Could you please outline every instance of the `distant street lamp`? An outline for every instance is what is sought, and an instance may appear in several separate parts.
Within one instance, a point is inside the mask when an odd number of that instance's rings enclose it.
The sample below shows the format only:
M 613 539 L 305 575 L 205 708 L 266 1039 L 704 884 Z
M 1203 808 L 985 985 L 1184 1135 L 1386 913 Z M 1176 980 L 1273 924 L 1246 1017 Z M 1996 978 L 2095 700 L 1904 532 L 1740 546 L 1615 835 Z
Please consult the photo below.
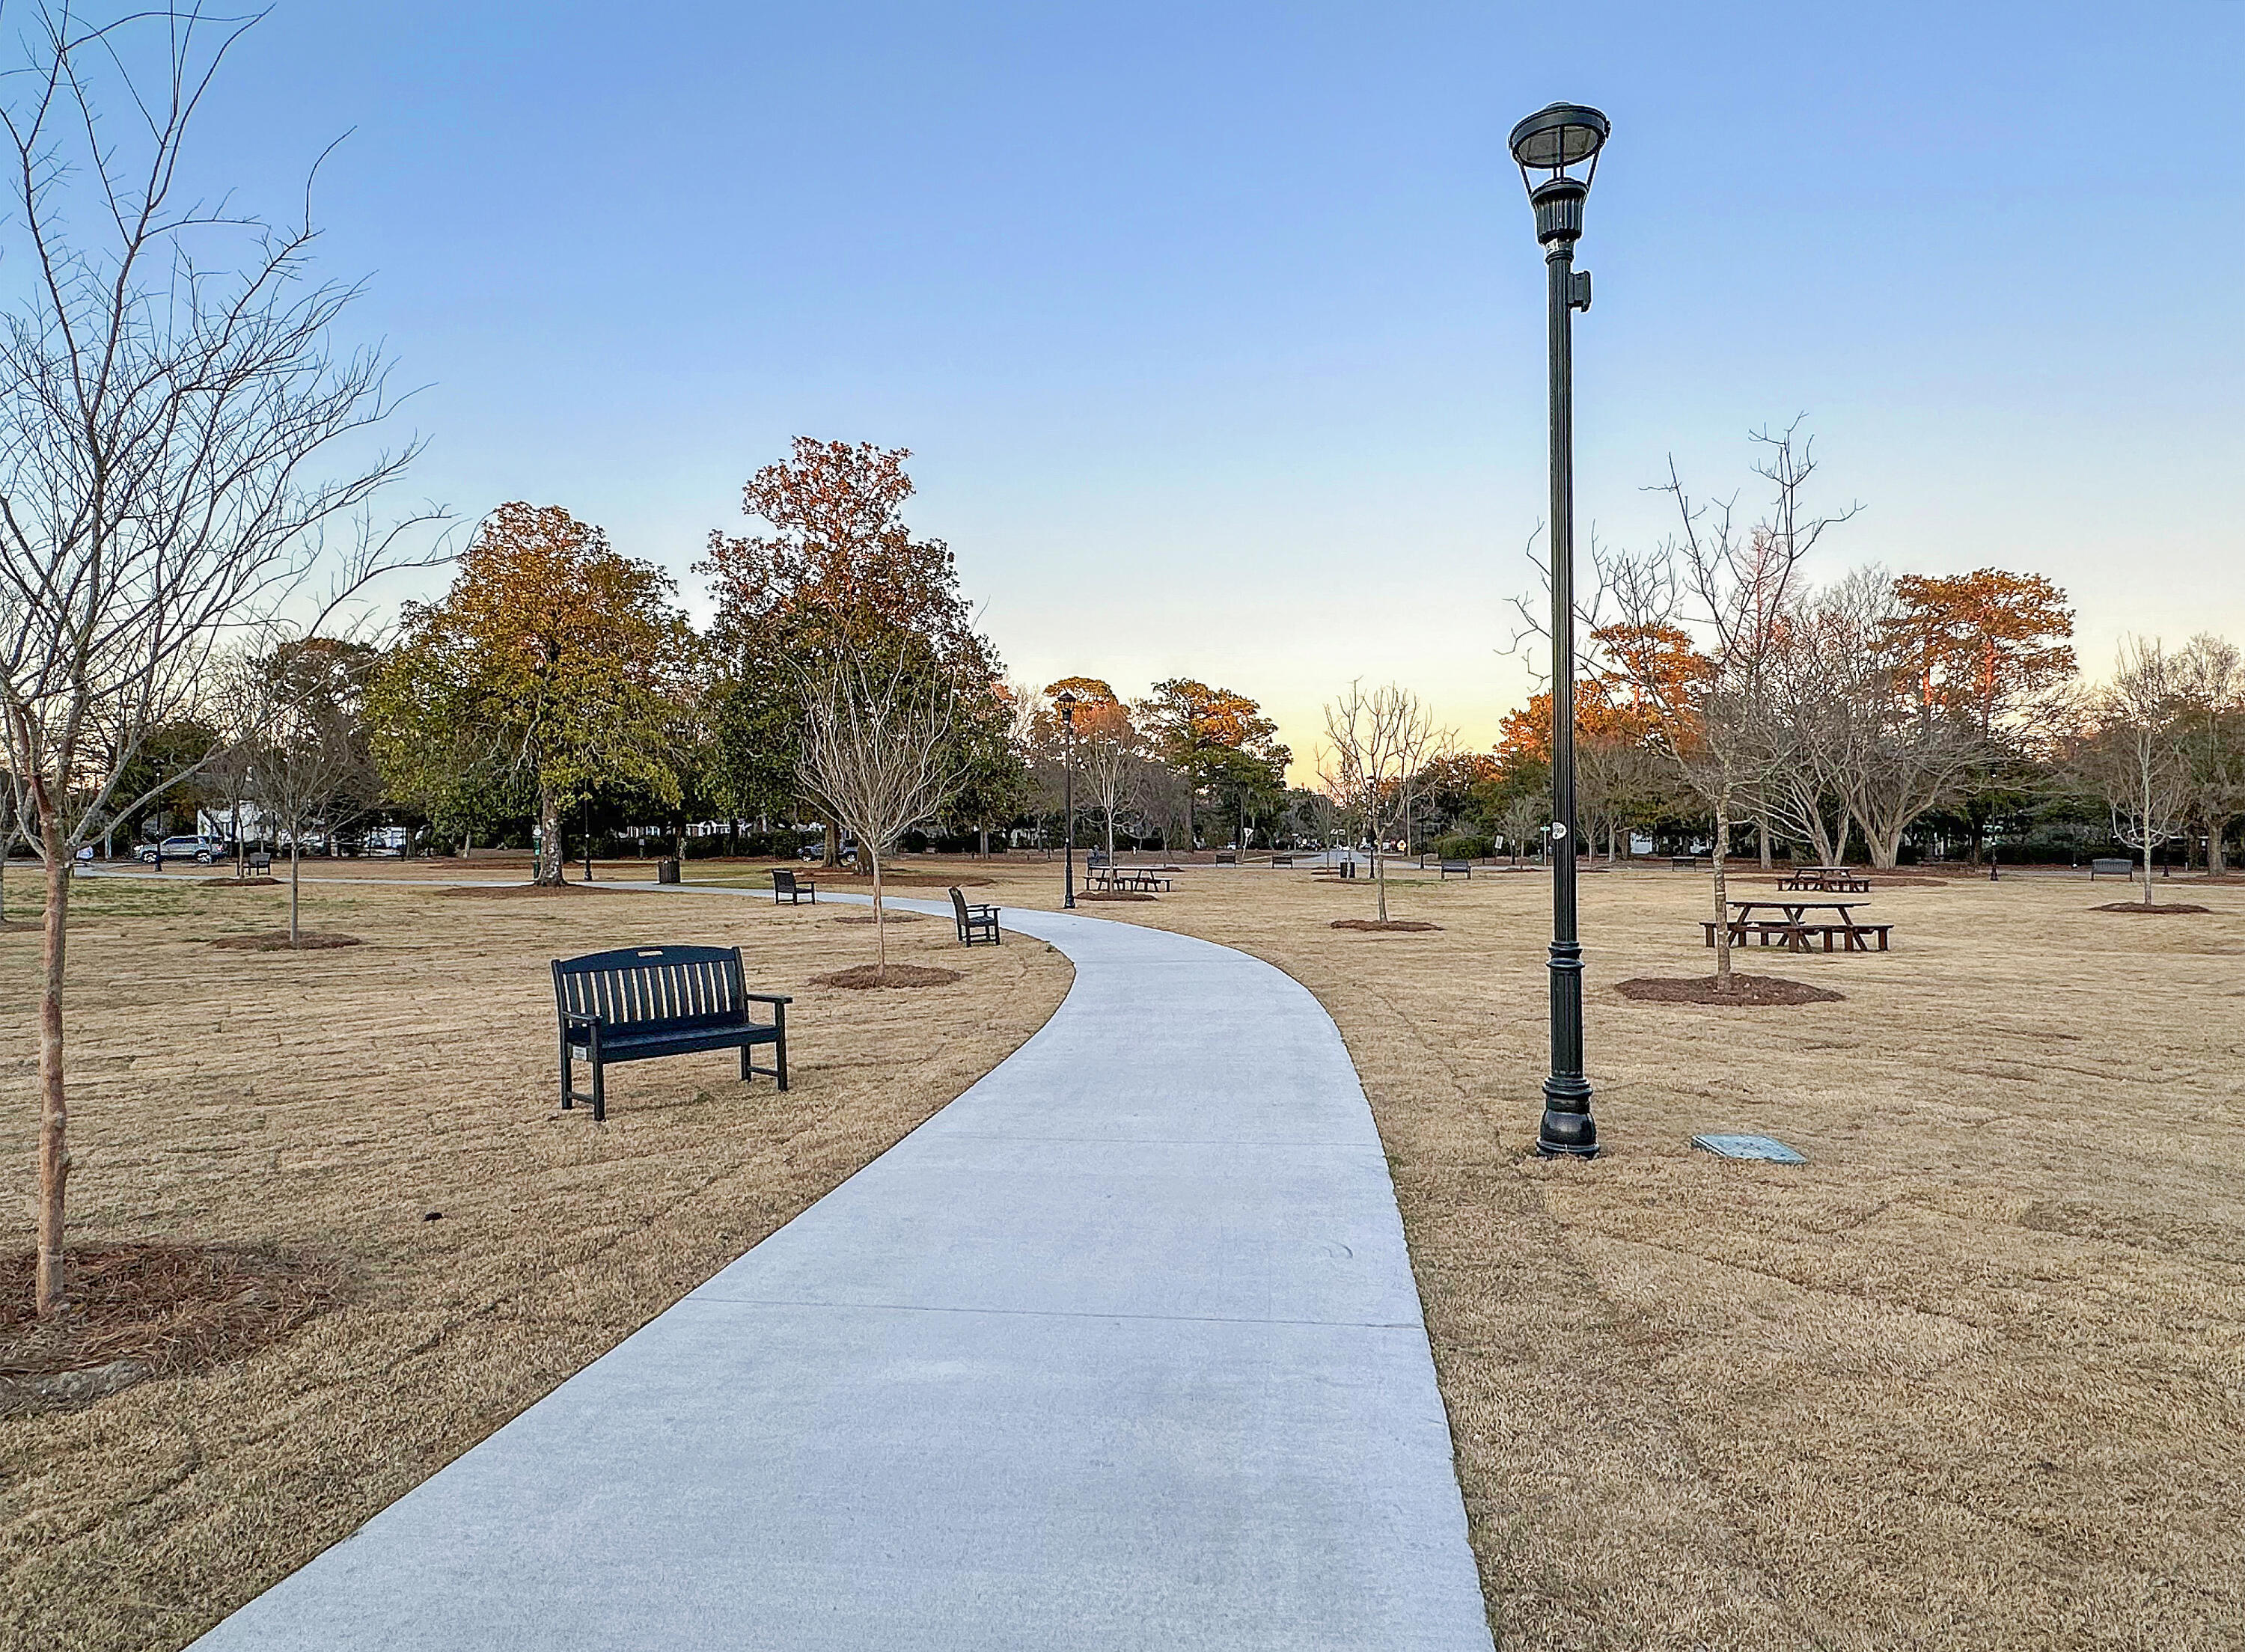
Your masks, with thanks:
M 1064 875 L 1064 910 L 1073 910 L 1076 905 L 1073 870 L 1073 851 L 1075 819 L 1073 808 L 1073 721 L 1078 700 L 1072 691 L 1064 690 L 1055 698 L 1064 726 L 1064 811 L 1065 823 Z
M 1584 1076 L 1581 949 L 1577 937 L 1572 503 L 1571 312 L 1590 305 L 1590 274 L 1573 269 L 1574 250 L 1598 154 L 1611 131 L 1607 118 L 1596 109 L 1556 102 L 1516 125 L 1508 141 L 1534 209 L 1537 240 L 1547 249 L 1552 620 L 1552 800 L 1553 938 L 1549 951 L 1550 1070 L 1543 1086 L 1545 1103 L 1537 1142 L 1538 1154 L 1590 1157 L 1598 1151 L 1590 1087 Z M 1584 176 L 1570 176 L 1569 167 L 1588 162 Z

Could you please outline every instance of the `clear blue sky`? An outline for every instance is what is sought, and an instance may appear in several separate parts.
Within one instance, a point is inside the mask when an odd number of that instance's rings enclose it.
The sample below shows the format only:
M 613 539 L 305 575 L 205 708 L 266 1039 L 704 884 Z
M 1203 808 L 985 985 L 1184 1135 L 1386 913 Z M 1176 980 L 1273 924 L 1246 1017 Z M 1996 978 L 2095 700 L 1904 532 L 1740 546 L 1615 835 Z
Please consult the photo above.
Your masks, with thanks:
M 947 538 L 1008 666 L 1031 681 L 1080 670 L 1127 692 L 1181 672 L 1262 696 L 1306 755 L 1323 701 L 1355 676 L 1404 681 L 1478 740 L 1523 691 L 1502 602 L 1530 580 L 1521 546 L 1543 511 L 1542 264 L 1503 137 L 1516 118 L 1556 98 L 1597 103 L 1615 123 L 1580 249 L 1597 299 L 1577 328 L 1580 511 L 1608 539 L 1646 544 L 1662 527 L 1651 484 L 1670 452 L 1705 492 L 1746 482 L 1747 428 L 1808 412 L 1829 494 L 1869 508 L 1832 539 L 1821 573 L 1865 559 L 1928 572 L 1991 564 L 2050 572 L 2075 597 L 2085 661 L 2101 668 L 2121 632 L 2245 633 L 2245 5 L 1626 6 L 1134 4 L 1128 7 L 280 3 L 223 84 L 201 165 L 279 212 L 304 160 L 344 127 L 356 131 L 322 175 L 326 268 L 375 277 L 359 321 L 396 350 L 432 446 L 416 487 L 472 515 L 506 498 L 563 504 L 682 577 L 709 528 L 739 529 L 738 484 L 799 432 L 911 447 L 919 529 Z

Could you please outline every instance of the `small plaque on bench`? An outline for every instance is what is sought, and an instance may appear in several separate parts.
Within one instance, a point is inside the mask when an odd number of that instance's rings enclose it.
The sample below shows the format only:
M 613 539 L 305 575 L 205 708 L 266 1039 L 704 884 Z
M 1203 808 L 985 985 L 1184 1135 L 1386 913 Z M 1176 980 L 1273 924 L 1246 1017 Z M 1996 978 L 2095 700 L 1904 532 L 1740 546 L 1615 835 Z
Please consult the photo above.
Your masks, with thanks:
M 1696 1134 L 1692 1139 L 1693 1146 L 1726 1158 L 1764 1161 L 1788 1164 L 1806 1164 L 1806 1157 L 1777 1140 L 1762 1134 Z

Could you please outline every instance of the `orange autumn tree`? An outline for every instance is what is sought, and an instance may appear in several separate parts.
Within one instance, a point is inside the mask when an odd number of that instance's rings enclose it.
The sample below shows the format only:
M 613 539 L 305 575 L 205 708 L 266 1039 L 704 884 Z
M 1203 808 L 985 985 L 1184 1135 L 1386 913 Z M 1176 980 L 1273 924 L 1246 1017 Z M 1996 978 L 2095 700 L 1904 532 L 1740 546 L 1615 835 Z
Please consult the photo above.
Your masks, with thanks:
M 743 511 L 765 530 L 738 536 L 712 531 L 697 572 L 709 577 L 719 609 L 711 638 L 723 670 L 712 693 L 717 785 L 727 805 L 746 813 L 784 816 L 801 800 L 797 753 L 808 713 L 804 684 L 844 665 L 884 673 L 900 664 L 938 684 L 954 701 L 948 738 L 964 777 L 950 807 L 967 820 L 1001 819 L 1017 806 L 1022 777 L 1007 737 L 1014 711 L 1000 694 L 1000 663 L 960 589 L 954 556 L 943 540 L 916 536 L 902 516 L 916 489 L 905 467 L 910 450 L 797 437 L 788 459 L 760 468 L 743 488 Z M 839 826 L 827 821 L 827 861 L 838 859 Z
M 1896 692 L 1921 721 L 1944 721 L 1977 743 L 1980 750 L 1957 805 L 1971 829 L 1971 858 L 1977 863 L 1990 819 L 2028 802 L 2038 788 L 2031 768 L 2062 718 L 2079 667 L 2072 642 L 2074 618 L 2065 592 L 2046 577 L 1988 567 L 1954 576 L 1900 575 L 1891 584 L 1896 612 L 1884 624 L 1882 644 L 1892 657 Z
M 492 511 L 462 557 L 451 590 L 439 604 L 405 606 L 403 639 L 368 694 L 368 714 L 377 761 L 400 796 L 431 794 L 450 782 L 429 765 L 447 765 L 462 748 L 461 730 L 475 731 L 469 747 L 492 753 L 494 769 L 519 778 L 534 792 L 540 838 L 534 881 L 552 886 L 562 883 L 562 812 L 602 786 L 633 785 L 668 803 L 681 796 L 681 779 L 668 759 L 679 698 L 689 679 L 695 640 L 671 601 L 672 582 L 660 568 L 614 552 L 601 528 L 579 521 L 563 508 L 510 502 Z

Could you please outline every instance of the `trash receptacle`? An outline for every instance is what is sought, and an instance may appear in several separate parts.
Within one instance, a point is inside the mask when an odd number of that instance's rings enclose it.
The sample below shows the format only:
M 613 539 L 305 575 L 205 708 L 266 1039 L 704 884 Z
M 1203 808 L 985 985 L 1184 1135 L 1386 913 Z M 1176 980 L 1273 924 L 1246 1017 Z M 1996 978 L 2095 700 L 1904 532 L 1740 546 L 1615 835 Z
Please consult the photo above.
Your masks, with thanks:
M 681 863 L 678 857 L 663 857 L 658 863 L 657 880 L 659 884 L 678 884 L 681 880 Z

